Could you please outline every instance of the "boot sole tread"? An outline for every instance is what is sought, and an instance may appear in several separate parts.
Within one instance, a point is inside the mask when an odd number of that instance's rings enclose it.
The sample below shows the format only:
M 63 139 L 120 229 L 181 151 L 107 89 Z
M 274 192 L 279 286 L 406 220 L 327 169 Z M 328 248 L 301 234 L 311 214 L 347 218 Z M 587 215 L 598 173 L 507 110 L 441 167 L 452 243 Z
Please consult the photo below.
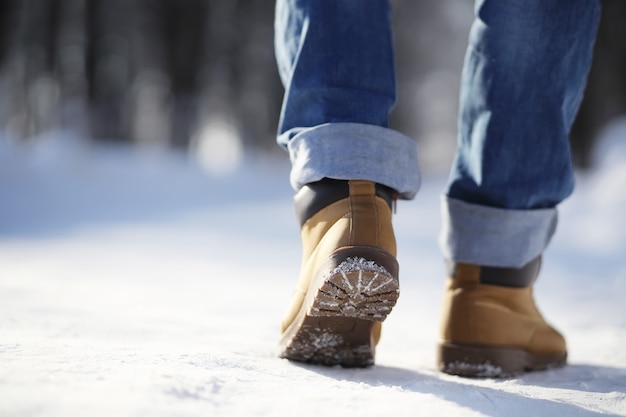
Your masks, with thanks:
M 367 261 L 363 258 L 345 258 L 324 280 L 308 303 L 300 323 L 292 332 L 287 331 L 281 343 L 281 357 L 297 361 L 330 366 L 339 365 L 346 367 L 365 367 L 373 365 L 375 347 L 371 337 L 373 323 L 383 321 L 391 311 L 399 297 L 399 286 L 397 278 L 376 262 Z

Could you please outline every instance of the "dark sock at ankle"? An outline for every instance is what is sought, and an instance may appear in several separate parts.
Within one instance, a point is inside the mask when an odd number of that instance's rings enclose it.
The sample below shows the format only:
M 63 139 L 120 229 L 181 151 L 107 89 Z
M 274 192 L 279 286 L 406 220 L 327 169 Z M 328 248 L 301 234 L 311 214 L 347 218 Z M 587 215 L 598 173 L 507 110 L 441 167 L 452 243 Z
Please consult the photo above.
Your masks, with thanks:
M 294 200 L 296 215 L 299 221 L 301 226 L 311 217 L 320 210 L 335 202 L 348 197 L 349 195 L 349 181 L 324 178 L 322 180 L 305 185 L 296 195 Z M 397 194 L 396 191 L 389 187 L 380 184 L 376 184 L 376 195 L 384 199 L 391 209 Z
M 541 265 L 541 255 L 520 268 L 482 266 L 480 266 L 479 279 L 480 283 L 484 284 L 501 286 L 515 288 L 523 288 L 531 286 L 535 281 Z M 448 261 L 447 264 L 449 277 L 455 278 L 458 263 L 453 261 Z

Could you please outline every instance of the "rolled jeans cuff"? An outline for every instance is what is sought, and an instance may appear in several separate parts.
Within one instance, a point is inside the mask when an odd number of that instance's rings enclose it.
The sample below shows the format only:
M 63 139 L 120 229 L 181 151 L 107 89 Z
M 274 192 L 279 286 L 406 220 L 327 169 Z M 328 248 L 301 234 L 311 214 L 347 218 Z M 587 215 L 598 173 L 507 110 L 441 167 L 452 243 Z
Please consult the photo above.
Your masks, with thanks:
M 328 123 L 311 128 L 303 129 L 287 142 L 287 147 L 292 165 L 290 181 L 294 189 L 298 190 L 306 184 L 326 178 L 345 180 L 355 179 L 372 181 L 390 187 L 398 192 L 401 199 L 413 199 L 418 190 L 420 183 L 417 153 L 417 142 L 413 139 L 393 130 L 375 125 L 356 123 Z
M 497 208 L 473 204 L 443 196 L 441 205 L 442 211 L 442 229 L 439 242 L 445 258 L 453 261 L 487 266 L 520 268 L 543 253 L 555 232 L 558 218 L 557 208 L 518 210 Z

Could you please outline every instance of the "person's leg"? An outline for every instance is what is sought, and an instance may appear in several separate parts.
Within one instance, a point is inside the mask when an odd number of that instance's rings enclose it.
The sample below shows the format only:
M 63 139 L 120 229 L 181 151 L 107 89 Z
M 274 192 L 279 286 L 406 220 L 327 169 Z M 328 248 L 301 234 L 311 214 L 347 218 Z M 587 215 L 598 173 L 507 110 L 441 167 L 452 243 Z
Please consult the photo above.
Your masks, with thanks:
M 367 366 L 373 364 L 375 344 L 380 336 L 380 323 L 390 311 L 398 296 L 398 271 L 395 240 L 391 223 L 391 201 L 395 198 L 413 198 L 419 186 L 416 141 L 388 128 L 389 112 L 395 100 L 395 85 L 390 22 L 390 6 L 388 0 L 278 0 L 276 6 L 276 54 L 280 74 L 286 89 L 281 116 L 278 142 L 288 150 L 292 162 L 291 183 L 298 192 L 295 198 L 296 210 L 300 223 L 303 248 L 301 273 L 291 305 L 283 321 L 279 355 L 289 359 L 328 365 Z
M 292 163 L 291 183 L 297 191 L 304 185 L 324 178 L 369 180 L 388 186 L 399 192 L 401 198 L 413 198 L 419 186 L 416 141 L 388 128 L 389 113 L 395 101 L 395 81 L 391 26 L 391 8 L 388 0 L 276 0 L 275 47 L 279 72 L 285 88 L 285 93 L 279 126 L 278 143 L 288 150 Z
M 504 355 L 504 366 L 511 365 L 513 371 L 564 363 L 565 347 L 562 337 L 540 318 L 532 302 L 530 287 L 538 271 L 540 257 L 555 231 L 557 219 L 556 207 L 573 189 L 573 171 L 568 142 L 568 134 L 583 95 L 599 18 L 599 2 L 592 0 L 480 0 L 476 2 L 476 18 L 471 30 L 462 78 L 458 149 L 442 205 L 443 224 L 441 243 L 445 258 L 451 263 L 450 277 L 444 313 L 443 340 L 467 345 L 518 346 L 518 350 L 533 357 L 516 365 L 507 362 L 514 354 L 490 351 L 492 365 L 498 355 Z M 515 314 L 527 315 L 529 320 L 522 323 L 506 321 L 502 313 L 477 306 L 486 297 Z M 442 348 L 442 367 L 446 372 L 463 373 L 462 365 L 454 367 L 453 358 L 459 358 Z M 466 360 L 477 365 L 486 361 L 482 353 L 465 349 Z M 480 294 L 460 290 L 478 285 Z M 465 373 L 475 374 L 480 372 L 479 366 Z M 483 293 L 485 288 L 498 294 Z M 539 324 L 533 327 L 528 323 L 533 320 Z
M 592 0 L 522 0 L 492 1 L 477 1 L 475 22 L 472 27 L 462 79 L 458 148 L 444 202 L 446 226 L 443 236 L 445 257 L 464 262 L 510 267 L 520 267 L 543 252 L 555 227 L 556 217 L 555 207 L 572 192 L 574 180 L 568 138 L 569 131 L 582 98 L 590 63 L 599 15 L 599 2 Z

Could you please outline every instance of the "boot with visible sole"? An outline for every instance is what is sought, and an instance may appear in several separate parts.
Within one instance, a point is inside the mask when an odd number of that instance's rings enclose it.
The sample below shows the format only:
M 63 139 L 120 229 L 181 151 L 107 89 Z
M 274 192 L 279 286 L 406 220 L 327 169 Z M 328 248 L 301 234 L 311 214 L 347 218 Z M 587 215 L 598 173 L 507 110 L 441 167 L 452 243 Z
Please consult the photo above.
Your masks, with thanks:
M 441 328 L 442 340 L 438 348 L 438 363 L 440 371 L 456 375 L 475 377 L 509 377 L 526 372 L 564 366 L 567 358 L 566 345 L 563 336 L 545 321 L 536 307 L 532 293 L 532 284 L 539 270 L 540 257 L 520 269 L 484 267 L 459 263 L 452 264 L 445 290 Z M 507 286 L 499 285 L 505 281 Z
M 398 273 L 395 239 L 391 223 L 391 190 L 367 181 L 345 181 L 324 180 L 304 188 L 296 197 L 296 209 L 301 221 L 301 234 L 303 246 L 302 268 L 291 306 L 282 324 L 282 335 L 279 345 L 281 357 L 302 362 L 332 366 L 361 367 L 373 365 L 376 345 L 380 337 L 380 324 L 387 316 L 395 304 L 399 294 Z

